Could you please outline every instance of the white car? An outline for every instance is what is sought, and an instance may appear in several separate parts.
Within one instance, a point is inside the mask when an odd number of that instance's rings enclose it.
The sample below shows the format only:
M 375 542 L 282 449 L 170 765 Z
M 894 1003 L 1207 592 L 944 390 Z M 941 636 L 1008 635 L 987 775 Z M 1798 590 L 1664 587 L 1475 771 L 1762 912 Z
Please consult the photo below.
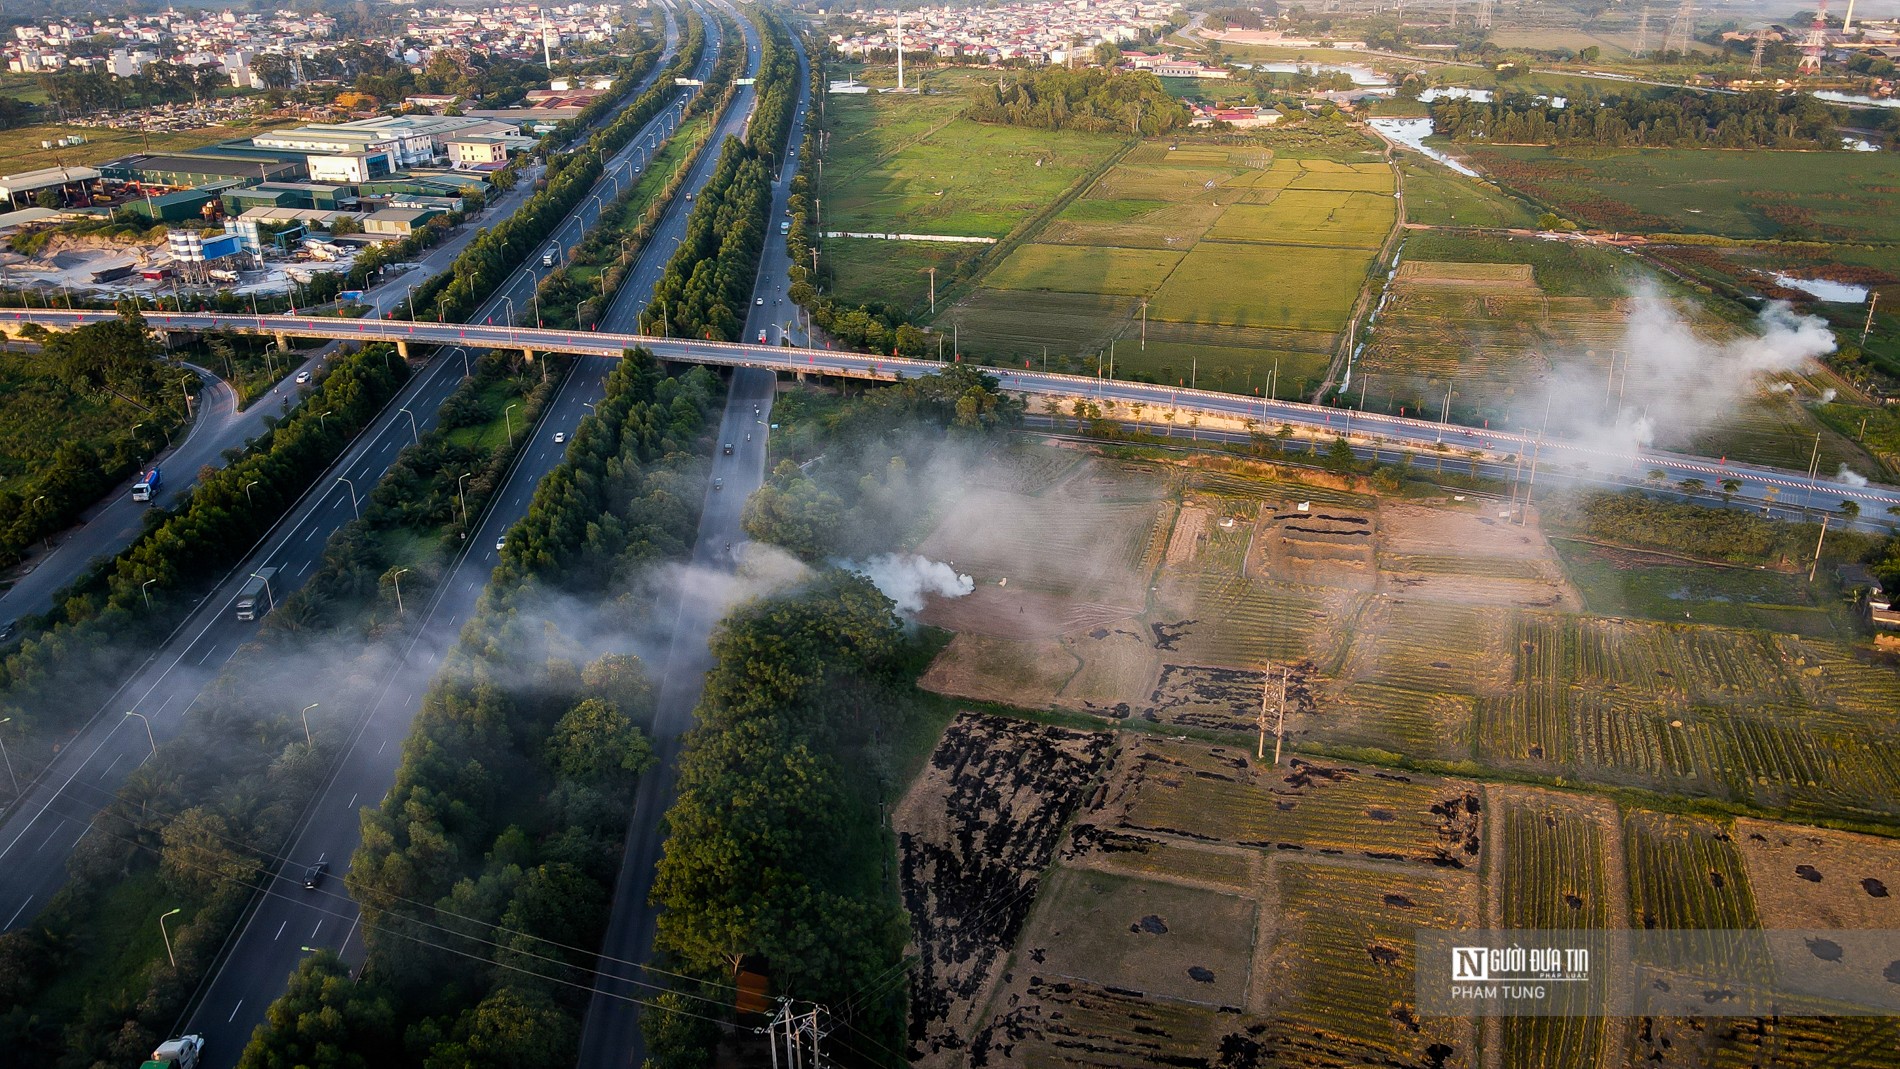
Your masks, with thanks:
M 566 436 L 565 432 L 556 432 L 553 437 L 554 444 L 564 444 L 566 440 Z
M 755 299 L 755 305 L 759 306 L 763 306 L 764 302 L 763 297 L 759 297 Z
M 495 544 L 495 548 L 497 552 L 503 551 L 506 541 L 506 537 L 503 536 L 498 538 Z
M 298 384 L 307 384 L 311 378 L 311 373 L 308 371 L 302 371 L 297 374 L 295 381 Z

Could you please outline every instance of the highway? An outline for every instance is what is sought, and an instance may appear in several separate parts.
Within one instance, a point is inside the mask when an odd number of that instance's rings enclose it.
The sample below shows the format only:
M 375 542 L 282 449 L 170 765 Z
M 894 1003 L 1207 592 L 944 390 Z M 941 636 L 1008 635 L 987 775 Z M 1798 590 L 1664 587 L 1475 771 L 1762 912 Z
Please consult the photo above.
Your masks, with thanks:
M 0 595 L 0 626 L 51 609 L 54 595 L 80 577 L 96 560 L 122 552 L 140 533 L 147 504 L 131 502 L 129 481 L 85 513 L 81 522 L 54 537 L 55 548 L 36 560 L 33 569 Z M 259 397 L 248 409 L 237 411 L 234 392 L 220 380 L 207 379 L 200 402 L 210 406 L 194 420 L 184 440 L 152 461 L 163 469 L 166 483 L 158 504 L 169 505 L 194 484 L 204 465 L 222 466 L 224 451 L 243 447 L 265 429 L 265 419 L 282 416 L 304 396 L 288 376 L 268 397 Z M 446 238 L 406 265 L 393 265 L 363 292 L 369 316 L 378 318 L 402 307 L 415 286 L 449 269 L 468 243 L 490 226 L 512 215 L 531 195 L 545 168 L 529 165 L 512 188 L 500 194 Z M 606 166 L 610 177 L 595 187 L 616 193 L 651 156 L 659 130 L 670 132 L 678 117 L 645 129 Z M 681 30 L 673 7 L 665 9 L 664 48 L 652 71 L 627 96 L 629 103 L 648 91 L 676 54 Z M 596 221 L 599 207 L 591 198 L 574 212 L 551 242 L 570 250 Z M 535 285 L 554 269 L 543 266 L 537 254 L 526 267 L 534 279 L 524 300 L 515 289 L 502 293 L 527 309 Z M 334 344 L 291 356 L 313 372 L 337 350 Z M 505 301 L 488 318 L 516 310 Z
M 711 661 L 709 639 L 725 608 L 708 599 L 682 599 L 657 614 L 672 621 L 665 661 L 648 667 L 659 675 L 655 711 L 649 731 L 657 763 L 638 783 L 608 926 L 596 965 L 599 973 L 583 1026 L 579 1069 L 634 1069 L 644 1063 L 644 1044 L 633 999 L 651 998 L 658 990 L 638 967 L 651 958 L 657 912 L 649 903 L 650 890 L 665 839 L 663 818 L 674 798 L 682 735 L 690 728 Z M 706 492 L 690 562 L 700 569 L 729 569 L 745 539 L 740 523 L 744 502 L 764 481 L 767 461 L 767 434 L 777 375 L 762 368 L 736 368 L 733 373 L 717 439 L 720 444 L 712 473 L 717 481 Z M 798 42 L 800 88 L 786 154 L 774 180 L 772 208 L 743 336 L 753 338 L 773 327 L 788 280 L 789 261 L 777 223 L 785 214 L 809 99 L 805 53 Z M 756 99 L 750 86 L 741 88 L 721 128 L 736 135 L 749 122 Z M 616 301 L 604 328 L 621 331 L 632 326 L 645 302 Z M 757 74 L 756 29 L 748 22 L 748 77 Z M 717 144 L 713 143 L 701 165 L 709 170 L 716 161 Z
M 325 947 L 356 961 L 361 959 L 357 907 L 342 883 L 360 838 L 360 808 L 378 804 L 393 784 L 401 752 L 424 693 L 475 607 L 498 559 L 497 542 L 525 513 L 537 485 L 565 457 L 565 447 L 552 442 L 555 432 L 571 432 L 603 389 L 613 361 L 584 357 L 576 361 L 535 426 L 523 430 L 530 439 L 483 511 L 469 543 L 443 576 L 393 671 L 364 717 L 356 723 L 331 777 L 315 800 L 271 884 L 226 948 L 220 967 L 206 983 L 182 1031 L 206 1036 L 207 1069 L 233 1066 L 250 1035 L 308 947 Z M 678 122 L 679 107 L 663 111 L 615 160 L 621 168 L 638 148 L 645 157 Z M 707 20 L 707 47 L 691 76 L 704 79 L 725 43 L 717 22 Z M 329 866 L 330 877 L 313 892 L 301 887 L 304 868 L 319 861 Z M 505 322 L 510 308 L 491 299 L 477 316 Z M 585 231 L 567 223 L 560 232 L 564 251 L 579 242 Z M 532 254 L 526 269 L 538 279 L 548 269 Z M 682 90 L 681 106 L 696 90 Z M 591 209 L 585 216 L 588 226 L 598 217 Z
M 439 405 L 463 380 L 462 351 L 449 347 L 423 368 L 261 543 L 262 549 L 234 569 L 38 778 L 0 826 L 0 926 L 10 928 L 31 920 L 65 881 L 65 859 L 126 774 L 150 756 L 155 741 L 173 736 L 202 689 L 256 630 L 257 624 L 235 621 L 230 604 L 244 577 L 262 566 L 278 568 L 272 599 L 295 589 L 317 563 L 329 534 L 356 514 L 354 496 L 366 494 L 412 437 L 411 413 L 424 430 L 433 424 Z M 399 747 L 386 745 L 405 736 L 417 704 L 393 690 L 385 694 L 396 699 L 351 717 L 343 709 L 318 713 L 312 725 L 324 731 L 344 731 L 355 743 L 332 786 L 351 799 L 350 777 L 363 773 L 381 784 L 361 800 L 374 801 L 389 787 Z M 235 985 L 243 994 L 223 1008 L 224 1028 L 214 1029 L 225 1042 L 208 1051 L 211 1065 L 234 1064 L 243 1040 L 294 964 L 293 960 L 245 965 Z M 516 472 L 537 470 L 532 476 L 512 478 L 489 505 L 502 528 L 519 514 L 539 476 L 559 461 L 560 450 L 537 440 L 516 461 Z M 473 582 L 445 582 L 437 591 L 446 628 L 467 615 L 449 599 L 460 594 L 471 606 L 493 562 L 493 539 L 472 542 L 463 563 L 481 569 Z M 543 271 L 538 259 L 514 274 L 477 315 L 503 317 L 508 293 L 530 292 Z M 677 107 L 662 113 L 616 157 L 616 166 L 677 121 Z M 352 849 L 358 824 L 354 806 L 333 821 L 311 820 L 304 837 L 346 827 Z M 547 410 L 542 424 L 578 422 L 581 403 L 557 397 Z M 301 840 L 292 850 L 297 861 L 348 856 Z M 610 364 L 598 362 L 571 373 L 583 385 L 592 374 L 594 393 Z M 702 74 L 710 67 L 720 36 L 714 28 L 695 71 Z M 326 941 L 333 933 L 339 946 L 347 928 L 327 934 L 312 925 L 302 941 Z M 383 764 L 379 777 L 360 748 L 373 744 Z M 580 234 L 566 222 L 559 230 L 566 246 Z M 200 1019 L 212 1011 L 207 998 L 197 1007 Z M 227 968 L 212 985 L 213 993 L 232 971 Z M 611 190 L 610 179 L 604 176 L 595 190 Z M 668 47 L 678 39 L 669 19 Z M 282 900 L 269 894 L 264 909 Z M 279 879 L 272 891 L 292 885 Z M 123 715 L 129 708 L 145 719 Z

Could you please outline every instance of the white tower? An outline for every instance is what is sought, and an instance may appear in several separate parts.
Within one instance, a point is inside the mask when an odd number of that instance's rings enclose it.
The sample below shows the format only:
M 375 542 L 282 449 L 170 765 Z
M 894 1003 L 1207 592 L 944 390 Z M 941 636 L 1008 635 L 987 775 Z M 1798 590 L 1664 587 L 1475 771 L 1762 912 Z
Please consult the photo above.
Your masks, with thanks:
M 1646 3 L 1642 9 L 1638 24 L 1636 42 L 1632 54 L 1638 56 L 1645 55 L 1648 51 L 1649 42 L 1648 37 L 1649 30 L 1650 8 Z
M 897 16 L 896 27 L 896 53 L 897 75 L 897 88 L 900 93 L 905 89 L 904 79 L 904 50 L 902 30 L 902 19 L 901 14 Z
M 1687 53 L 1693 35 L 1694 19 L 1693 0 L 1682 0 L 1667 31 L 1663 50 L 1665 54 L 1673 52 L 1680 56 Z

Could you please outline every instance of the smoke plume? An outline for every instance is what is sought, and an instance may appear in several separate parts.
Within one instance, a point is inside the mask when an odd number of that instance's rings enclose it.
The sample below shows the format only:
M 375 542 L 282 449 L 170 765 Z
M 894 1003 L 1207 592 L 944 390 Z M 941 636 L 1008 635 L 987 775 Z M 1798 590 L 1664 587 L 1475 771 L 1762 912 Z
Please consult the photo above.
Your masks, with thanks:
M 957 573 L 950 565 L 910 553 L 887 553 L 873 556 L 862 562 L 845 562 L 845 567 L 870 579 L 877 589 L 895 602 L 898 612 L 907 617 L 924 609 L 926 595 L 934 594 L 944 597 L 962 597 L 974 591 L 974 580 L 970 575 Z
M 1845 464 L 1841 464 L 1836 477 L 1837 481 L 1850 487 L 1866 487 L 1869 482 L 1868 478 L 1854 471 Z
M 1658 443 L 1680 445 L 1737 414 L 1763 375 L 1792 371 L 1835 348 L 1835 339 L 1822 318 L 1795 313 L 1786 302 L 1772 302 L 1760 312 L 1751 332 L 1725 341 L 1700 335 L 1675 304 L 1651 285 L 1636 292 L 1617 355 L 1618 365 L 1607 381 L 1600 369 L 1571 366 L 1554 372 L 1551 397 L 1554 429 L 1606 451 L 1626 452 Z

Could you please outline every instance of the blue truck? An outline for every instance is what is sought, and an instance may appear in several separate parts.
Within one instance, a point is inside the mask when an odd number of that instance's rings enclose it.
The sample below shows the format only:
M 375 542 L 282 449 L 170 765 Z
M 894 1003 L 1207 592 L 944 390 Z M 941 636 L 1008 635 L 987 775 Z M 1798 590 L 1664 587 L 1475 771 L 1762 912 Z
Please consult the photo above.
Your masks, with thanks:
M 153 500 L 156 493 L 162 486 L 162 472 L 157 466 L 147 472 L 132 488 L 132 500 L 140 502 L 149 502 Z

